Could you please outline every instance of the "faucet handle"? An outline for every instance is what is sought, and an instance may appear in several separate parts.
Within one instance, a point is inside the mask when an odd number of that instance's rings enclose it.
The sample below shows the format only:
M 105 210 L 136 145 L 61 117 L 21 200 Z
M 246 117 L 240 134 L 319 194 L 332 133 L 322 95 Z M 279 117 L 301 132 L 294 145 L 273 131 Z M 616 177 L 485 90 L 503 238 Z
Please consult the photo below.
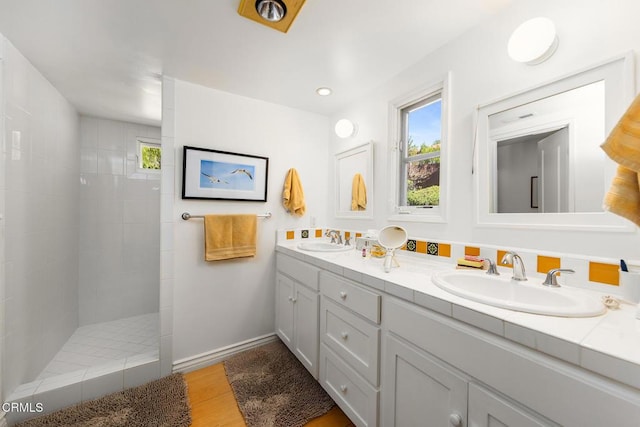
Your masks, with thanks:
M 550 269 L 546 276 L 545 280 L 542 284 L 545 286 L 554 287 L 560 287 L 560 286 L 557 282 L 557 275 L 560 273 L 566 273 L 571 274 L 575 273 L 575 271 L 571 269 L 554 268 L 556 269 Z
M 487 261 L 489 265 L 488 269 L 486 274 L 491 275 L 499 275 L 501 274 L 497 271 L 497 267 L 495 262 L 489 258 L 482 258 L 482 261 Z

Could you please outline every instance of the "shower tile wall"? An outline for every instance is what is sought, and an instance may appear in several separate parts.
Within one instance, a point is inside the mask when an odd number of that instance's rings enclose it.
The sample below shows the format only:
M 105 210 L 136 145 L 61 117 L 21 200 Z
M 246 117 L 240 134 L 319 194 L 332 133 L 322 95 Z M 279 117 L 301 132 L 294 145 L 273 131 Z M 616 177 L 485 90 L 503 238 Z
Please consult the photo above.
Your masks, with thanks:
M 108 321 L 158 311 L 159 301 L 159 244 L 160 174 L 155 172 L 141 173 L 137 167 L 137 137 L 160 139 L 160 128 L 124 122 L 81 116 L 80 121 L 80 189 L 79 286 L 79 325 Z
M 0 290 L 3 302 L 4 339 L 0 347 L 3 351 L 3 366 L 2 387 L 4 396 L 19 384 L 33 380 L 78 326 L 77 290 L 78 274 L 78 229 L 79 169 L 78 116 L 75 110 L 11 43 L 0 36 L 2 47 L 2 91 L 4 98 L 1 111 L 4 130 L 2 137 L 4 159 L 2 187 L 5 204 L 2 208 L 4 237 L 4 285 Z

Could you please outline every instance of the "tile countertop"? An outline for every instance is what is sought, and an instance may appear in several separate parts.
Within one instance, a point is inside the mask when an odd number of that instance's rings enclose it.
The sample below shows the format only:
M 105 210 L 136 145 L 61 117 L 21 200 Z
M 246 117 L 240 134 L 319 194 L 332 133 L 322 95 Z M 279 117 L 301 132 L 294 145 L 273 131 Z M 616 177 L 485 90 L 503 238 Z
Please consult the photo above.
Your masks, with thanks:
M 640 321 L 635 318 L 636 306 L 624 303 L 617 310 L 609 310 L 601 316 L 584 318 L 572 318 L 538 315 L 508 310 L 465 299 L 449 293 L 432 284 L 431 274 L 455 268 L 451 263 L 425 260 L 403 251 L 398 251 L 397 258 L 401 266 L 386 274 L 383 269 L 383 259 L 370 258 L 364 259 L 355 250 L 337 253 L 303 251 L 297 248 L 298 242 L 283 242 L 276 246 L 277 251 L 408 301 L 469 324 L 636 388 L 640 390 Z M 542 281 L 544 277 L 538 273 L 529 275 L 529 279 Z M 599 296 L 603 295 L 589 290 L 585 291 Z M 504 275 L 508 269 L 502 269 Z

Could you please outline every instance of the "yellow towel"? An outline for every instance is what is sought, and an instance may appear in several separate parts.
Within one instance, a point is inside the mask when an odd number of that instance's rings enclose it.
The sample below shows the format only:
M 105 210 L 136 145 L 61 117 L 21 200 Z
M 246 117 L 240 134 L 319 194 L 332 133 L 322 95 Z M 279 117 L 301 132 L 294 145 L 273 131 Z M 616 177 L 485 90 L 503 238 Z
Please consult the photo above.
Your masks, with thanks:
M 620 165 L 614 178 L 609 191 L 605 196 L 604 205 L 606 209 L 631 221 L 640 227 L 640 96 L 638 96 L 622 117 L 607 139 L 601 146 L 608 156 Z
M 367 202 L 366 187 L 364 179 L 360 173 L 354 175 L 352 183 L 352 194 L 351 211 L 359 211 L 366 210 Z
M 213 261 L 244 257 L 256 256 L 256 239 L 257 219 L 257 215 L 205 215 L 204 222 L 205 246 L 205 261 Z
M 283 199 L 283 205 L 292 215 L 303 216 L 306 210 L 306 208 L 303 189 L 296 169 L 291 168 L 288 172 L 284 182 Z

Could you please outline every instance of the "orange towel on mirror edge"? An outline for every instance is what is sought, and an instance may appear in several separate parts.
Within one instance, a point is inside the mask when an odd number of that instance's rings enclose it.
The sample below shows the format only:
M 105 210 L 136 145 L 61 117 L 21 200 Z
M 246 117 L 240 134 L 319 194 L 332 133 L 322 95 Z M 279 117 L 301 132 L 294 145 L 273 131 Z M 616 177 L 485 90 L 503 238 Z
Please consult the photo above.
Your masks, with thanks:
M 352 192 L 351 211 L 361 211 L 366 210 L 367 202 L 366 187 L 364 179 L 360 173 L 354 175 L 352 183 Z
M 255 215 L 205 215 L 204 221 L 205 247 L 205 261 L 213 261 L 244 257 L 251 257 L 256 255 L 256 240 L 257 216 Z
M 291 168 L 288 172 L 284 182 L 283 197 L 283 204 L 287 211 L 296 216 L 303 216 L 306 210 L 306 206 L 304 196 L 304 192 L 296 169 Z
M 619 164 L 616 175 L 607 194 L 605 195 L 604 208 L 609 211 L 625 218 L 640 226 L 640 96 L 638 96 L 624 114 L 607 139 L 601 146 L 608 156 Z

